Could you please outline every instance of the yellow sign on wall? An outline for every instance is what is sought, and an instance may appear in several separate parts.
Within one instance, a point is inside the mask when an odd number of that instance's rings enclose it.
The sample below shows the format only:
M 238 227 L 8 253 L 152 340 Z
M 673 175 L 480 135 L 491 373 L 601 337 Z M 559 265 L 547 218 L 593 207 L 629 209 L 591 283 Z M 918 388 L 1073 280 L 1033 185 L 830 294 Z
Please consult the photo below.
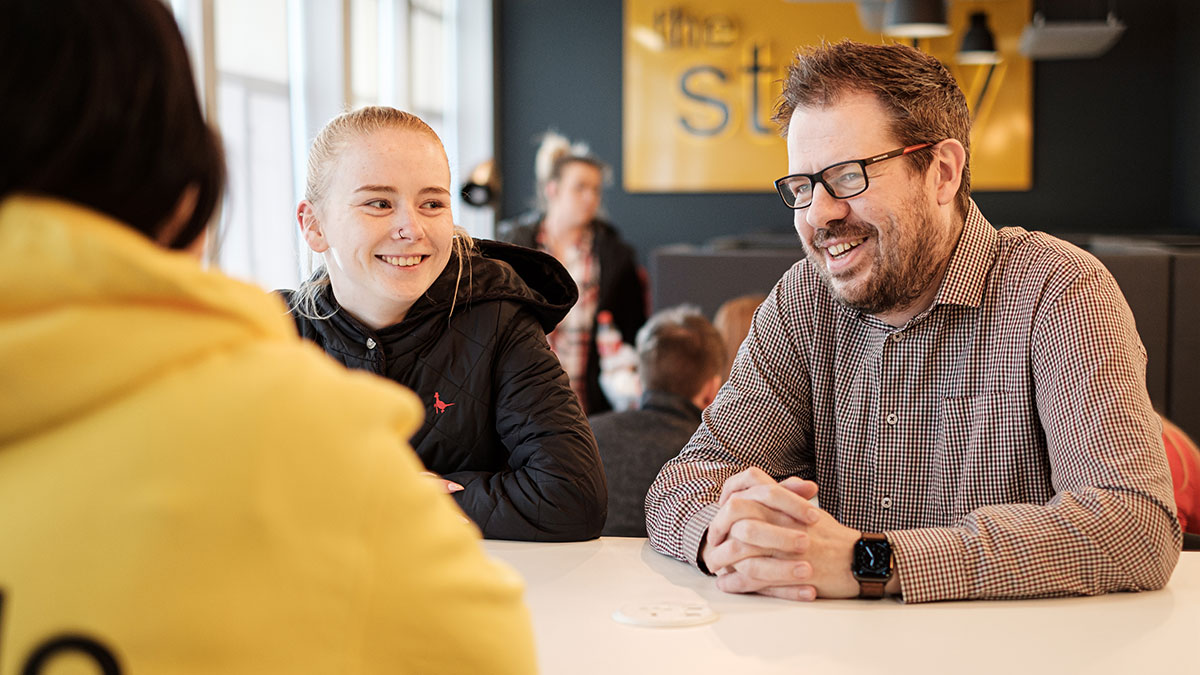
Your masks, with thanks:
M 782 0 L 699 0 L 688 2 L 665 0 L 625 0 L 624 51 L 624 189 L 629 192 L 702 192 L 771 191 L 773 180 L 787 173 L 786 146 L 771 118 L 791 55 L 803 46 L 846 38 L 879 44 L 893 39 L 864 30 L 854 2 L 786 2 Z M 951 37 L 922 40 L 919 46 L 949 66 L 964 91 L 974 118 L 972 137 L 972 182 L 974 190 L 1026 190 L 1032 186 L 1032 64 L 1017 52 L 1018 37 L 1030 14 L 1030 0 L 989 0 L 985 2 L 950 2 Z M 957 65 L 953 60 L 972 11 L 985 11 L 1003 61 L 998 65 Z

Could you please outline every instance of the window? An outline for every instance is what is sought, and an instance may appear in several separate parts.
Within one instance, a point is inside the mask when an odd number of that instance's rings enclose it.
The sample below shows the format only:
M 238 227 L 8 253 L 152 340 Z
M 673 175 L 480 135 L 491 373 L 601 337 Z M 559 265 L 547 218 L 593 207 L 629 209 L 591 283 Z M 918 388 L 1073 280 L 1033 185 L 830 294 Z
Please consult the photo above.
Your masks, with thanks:
M 293 192 L 288 75 L 287 27 L 284 21 L 286 0 L 215 0 L 216 122 L 225 145 L 228 181 L 217 248 L 219 265 L 226 273 L 258 283 L 268 288 L 294 287 L 298 279 L 297 259 L 299 242 L 291 213 L 298 199 Z
M 491 72 L 491 3 L 487 0 L 169 0 L 187 41 L 209 119 L 222 134 L 228 167 L 228 187 L 218 226 L 212 259 L 225 273 L 271 288 L 294 288 L 311 270 L 311 257 L 295 222 L 295 208 L 303 193 L 307 153 L 313 137 L 326 121 L 346 108 L 372 104 L 392 105 L 416 113 L 438 132 L 447 148 L 453 183 L 457 187 L 475 164 L 493 156 L 494 130 Z M 491 236 L 495 220 L 491 209 L 474 209 L 455 199 L 455 219 L 475 236 Z

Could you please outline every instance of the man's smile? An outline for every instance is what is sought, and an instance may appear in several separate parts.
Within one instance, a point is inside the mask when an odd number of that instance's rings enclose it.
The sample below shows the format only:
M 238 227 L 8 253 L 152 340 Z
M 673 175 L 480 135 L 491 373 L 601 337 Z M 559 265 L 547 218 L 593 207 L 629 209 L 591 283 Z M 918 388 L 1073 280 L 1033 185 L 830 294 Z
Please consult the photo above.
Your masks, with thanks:
M 838 243 L 825 248 L 826 252 L 833 258 L 837 259 L 849 251 L 855 248 L 866 241 L 866 237 Z

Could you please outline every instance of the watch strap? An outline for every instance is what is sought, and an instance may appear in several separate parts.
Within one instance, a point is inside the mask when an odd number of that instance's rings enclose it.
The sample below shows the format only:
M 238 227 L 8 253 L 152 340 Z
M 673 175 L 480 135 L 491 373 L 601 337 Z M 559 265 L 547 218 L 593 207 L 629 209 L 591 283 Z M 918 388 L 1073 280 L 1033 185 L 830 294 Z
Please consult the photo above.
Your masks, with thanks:
M 884 596 L 885 589 L 887 581 L 869 581 L 859 580 L 860 589 L 859 598 L 870 599 L 878 599 Z

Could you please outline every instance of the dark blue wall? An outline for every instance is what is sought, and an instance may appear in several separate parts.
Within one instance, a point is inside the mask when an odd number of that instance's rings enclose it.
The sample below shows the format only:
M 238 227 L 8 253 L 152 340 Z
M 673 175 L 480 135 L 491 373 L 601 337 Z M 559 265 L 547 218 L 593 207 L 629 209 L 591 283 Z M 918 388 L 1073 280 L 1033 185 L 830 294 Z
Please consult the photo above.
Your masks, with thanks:
M 1176 85 L 1172 140 L 1174 175 L 1171 221 L 1176 227 L 1200 230 L 1200 47 L 1200 3 L 1193 0 L 1179 0 L 1173 63 L 1175 64 Z
M 1122 1 L 1117 13 L 1129 28 L 1111 52 L 1098 59 L 1036 63 L 1034 74 L 1034 188 L 1027 192 L 985 192 L 974 195 L 986 215 L 997 225 L 1017 225 L 1054 232 L 1162 233 L 1200 230 L 1200 54 L 1194 46 L 1200 36 L 1200 11 L 1192 0 Z M 590 143 L 594 152 L 612 165 L 615 179 L 604 195 L 608 214 L 645 258 L 654 247 L 677 242 L 700 243 L 714 237 L 740 233 L 791 231 L 790 214 L 773 194 L 625 194 L 621 188 L 622 154 L 622 3 L 618 0 L 499 0 L 497 25 L 500 165 L 504 182 L 503 217 L 526 210 L 534 193 L 533 164 L 537 135 L 549 128 Z

